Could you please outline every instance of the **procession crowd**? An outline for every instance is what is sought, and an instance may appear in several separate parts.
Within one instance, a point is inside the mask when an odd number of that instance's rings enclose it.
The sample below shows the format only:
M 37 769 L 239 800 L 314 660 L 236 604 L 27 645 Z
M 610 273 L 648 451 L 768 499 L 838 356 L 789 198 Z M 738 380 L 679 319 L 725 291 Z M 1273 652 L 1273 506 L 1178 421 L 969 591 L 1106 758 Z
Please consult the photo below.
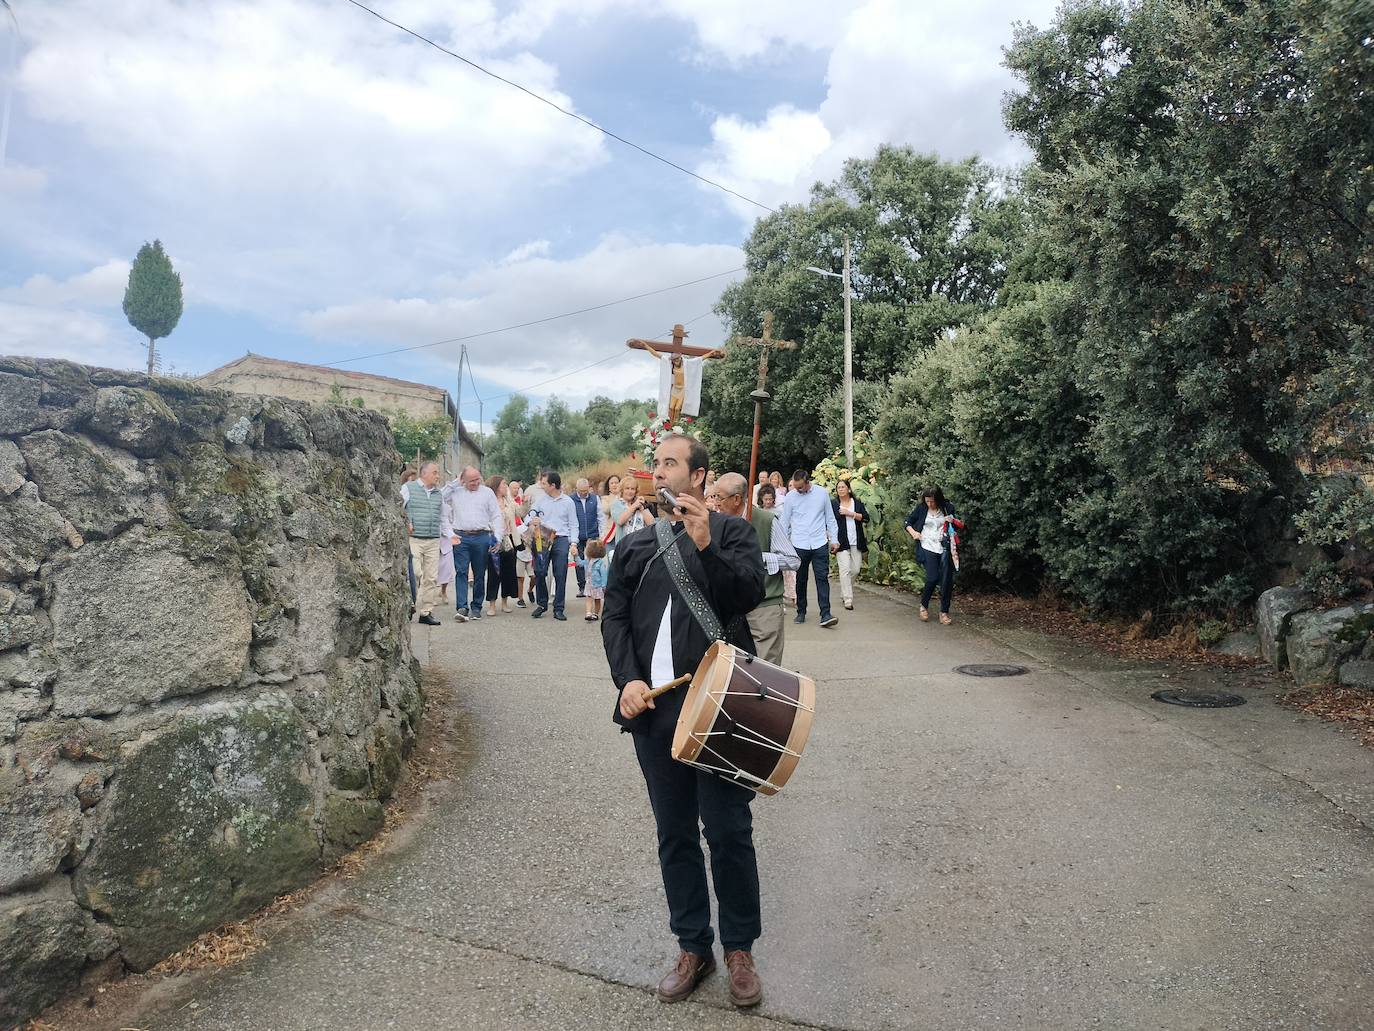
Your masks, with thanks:
M 531 485 L 497 474 L 485 478 L 472 466 L 441 486 L 437 462 L 403 471 L 400 490 L 410 537 L 410 582 L 413 608 L 421 624 L 440 625 L 440 607 L 452 602 L 457 623 L 526 609 L 536 619 L 552 611 L 554 620 L 567 620 L 568 569 L 574 572 L 577 599 L 584 599 L 583 621 L 598 622 L 616 546 L 628 535 L 653 525 L 663 514 L 655 495 L 641 493 L 638 477 L 613 475 L 596 485 L 582 477 L 568 493 L 557 470 L 544 470 Z M 854 610 L 854 585 L 867 557 L 869 512 L 845 478 L 836 483 L 834 497 L 800 468 L 786 482 L 780 471 L 761 472 L 751 489 L 741 474 L 707 472 L 704 501 L 709 510 L 751 519 L 758 533 L 769 583 L 768 595 L 749 621 L 761 655 L 780 663 L 785 609 L 791 608 L 795 624 L 806 623 L 811 580 L 821 627 L 832 628 L 839 622 L 831 604 L 830 555 L 836 556 L 841 605 Z M 926 576 L 919 618 L 927 620 L 934 593 L 940 593 L 940 623 L 949 624 L 958 536 L 963 524 L 937 487 L 926 491 L 904 524 Z
M 756 1006 L 763 990 L 752 952 L 761 931 L 761 893 L 750 806 L 755 791 L 774 793 L 784 784 L 809 732 L 814 698 L 783 665 L 785 610 L 790 604 L 795 625 L 807 622 L 811 578 L 822 629 L 840 622 L 831 608 L 830 557 L 836 555 L 842 607 L 854 610 L 854 581 L 862 567 L 870 513 L 843 478 L 833 496 L 800 468 L 785 486 L 779 473 L 762 474 L 752 487 L 740 473 L 712 474 L 707 448 L 695 438 L 673 434 L 656 448 L 653 479 L 631 474 L 594 485 L 581 478 L 567 494 L 558 471 L 543 471 L 531 486 L 466 467 L 458 478 L 440 487 L 438 465 L 426 463 L 400 487 L 410 536 L 415 607 L 420 623 L 439 626 L 435 611 L 452 587 L 456 621 L 464 623 L 534 605 L 529 615 L 565 621 L 568 571 L 572 567 L 587 622 L 598 623 L 611 681 L 619 693 L 612 718 L 632 739 L 654 817 L 669 923 L 681 952 L 656 989 L 662 1003 L 683 1002 L 714 969 L 714 930 L 701 836 L 709 846 L 730 1002 L 740 1008 Z M 931 488 L 904 524 L 928 571 L 921 612 L 923 620 L 937 584 L 941 593 L 941 623 L 948 623 L 960 522 L 938 489 Z M 694 672 L 721 658 L 750 682 L 746 690 L 725 689 L 716 698 L 730 731 L 683 723 L 687 681 L 700 691 Z M 700 747 L 691 754 L 677 750 L 682 728 Z

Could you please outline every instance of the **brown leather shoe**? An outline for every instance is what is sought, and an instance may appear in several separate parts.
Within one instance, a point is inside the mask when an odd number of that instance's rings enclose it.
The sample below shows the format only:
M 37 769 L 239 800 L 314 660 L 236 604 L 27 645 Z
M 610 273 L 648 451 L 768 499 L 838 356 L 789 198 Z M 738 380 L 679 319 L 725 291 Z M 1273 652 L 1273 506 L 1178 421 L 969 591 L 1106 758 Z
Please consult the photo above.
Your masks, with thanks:
M 751 1007 L 758 1004 L 762 998 L 762 986 L 754 965 L 752 954 L 745 950 L 726 951 L 725 960 L 729 973 L 729 997 L 732 1004 L 739 1008 Z
M 712 956 L 701 956 L 684 950 L 679 956 L 673 970 L 661 980 L 657 988 L 657 995 L 660 1002 L 667 1003 L 675 1003 L 687 999 L 704 979 L 715 970 L 715 962 Z

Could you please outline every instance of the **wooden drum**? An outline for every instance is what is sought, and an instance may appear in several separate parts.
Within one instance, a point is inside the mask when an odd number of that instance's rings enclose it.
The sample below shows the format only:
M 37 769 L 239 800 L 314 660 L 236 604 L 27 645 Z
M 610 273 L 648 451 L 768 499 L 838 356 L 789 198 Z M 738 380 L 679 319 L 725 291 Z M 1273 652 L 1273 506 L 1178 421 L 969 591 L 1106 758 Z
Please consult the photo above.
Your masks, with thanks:
M 809 735 L 815 712 L 815 680 L 778 666 L 719 640 L 709 649 L 693 677 L 676 726 L 671 752 L 673 758 L 730 779 L 766 796 L 778 793 L 794 772 Z

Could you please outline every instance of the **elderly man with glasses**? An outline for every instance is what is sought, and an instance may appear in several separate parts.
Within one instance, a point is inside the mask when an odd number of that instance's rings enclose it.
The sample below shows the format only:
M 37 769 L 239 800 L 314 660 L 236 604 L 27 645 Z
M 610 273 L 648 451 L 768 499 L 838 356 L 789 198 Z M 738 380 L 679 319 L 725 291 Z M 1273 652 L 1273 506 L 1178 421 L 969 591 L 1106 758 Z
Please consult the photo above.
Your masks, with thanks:
M 765 575 L 765 599 L 748 614 L 746 618 L 760 657 L 777 665 L 782 665 L 784 648 L 783 571 L 799 569 L 801 561 L 775 511 L 755 505 L 749 517 L 761 544 Z M 743 517 L 747 484 L 744 477 L 735 473 L 726 473 L 717 480 L 714 487 L 719 496 L 719 511 L 726 515 Z

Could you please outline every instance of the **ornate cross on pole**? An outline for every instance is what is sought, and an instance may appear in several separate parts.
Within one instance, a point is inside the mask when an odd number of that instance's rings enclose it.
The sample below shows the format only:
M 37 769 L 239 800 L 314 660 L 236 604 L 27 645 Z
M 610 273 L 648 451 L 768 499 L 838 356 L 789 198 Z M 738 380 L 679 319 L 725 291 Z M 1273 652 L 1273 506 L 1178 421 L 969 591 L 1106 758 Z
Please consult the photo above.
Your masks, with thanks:
M 756 483 L 762 420 L 763 403 L 771 398 L 766 389 L 766 381 L 770 349 L 794 349 L 797 345 L 794 341 L 775 340 L 772 335 L 773 325 L 773 312 L 764 313 L 764 328 L 762 338 L 737 337 L 732 341 L 760 347 L 759 375 L 757 388 L 750 394 L 755 403 L 749 478 L 749 489 L 746 495 L 746 518 L 752 513 L 752 503 L 754 488 Z
M 654 358 L 670 362 L 671 374 L 665 416 L 676 425 L 682 414 L 685 402 L 692 410 L 687 414 L 695 415 L 699 401 L 700 377 L 695 378 L 695 396 L 689 398 L 684 359 L 718 359 L 726 357 L 721 349 L 697 347 L 684 343 L 687 333 L 681 323 L 673 327 L 671 343 L 666 343 L 640 339 L 627 339 L 627 348 L 648 351 Z

